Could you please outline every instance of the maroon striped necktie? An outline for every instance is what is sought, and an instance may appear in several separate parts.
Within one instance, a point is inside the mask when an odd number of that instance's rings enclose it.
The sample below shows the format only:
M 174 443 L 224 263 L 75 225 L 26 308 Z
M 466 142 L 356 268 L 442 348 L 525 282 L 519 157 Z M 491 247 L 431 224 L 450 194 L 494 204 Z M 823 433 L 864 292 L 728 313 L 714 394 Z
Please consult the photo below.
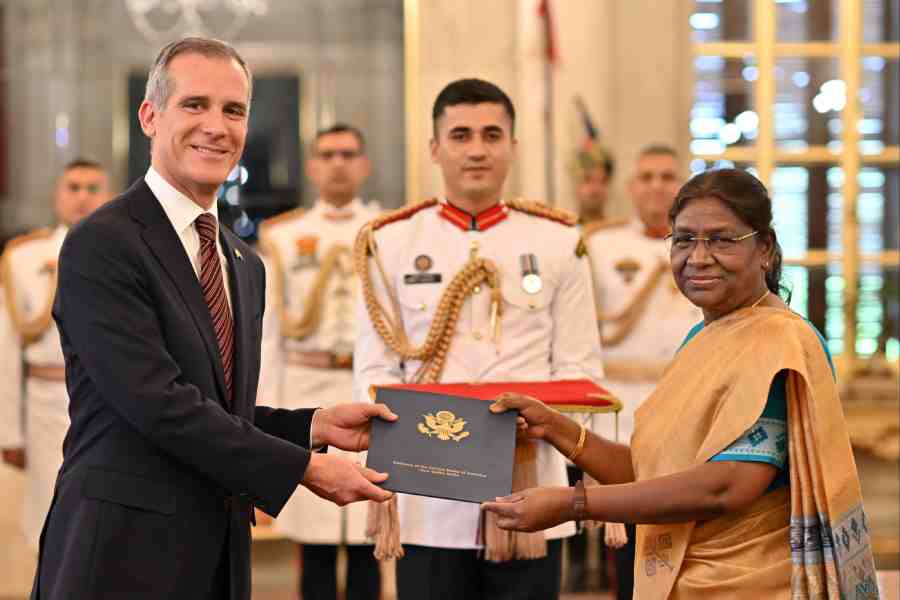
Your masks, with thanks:
M 216 241 L 217 235 L 217 227 L 216 218 L 207 212 L 197 217 L 195 224 L 200 240 L 200 281 L 205 299 L 210 311 L 221 357 L 228 397 L 226 402 L 231 403 L 232 393 L 232 374 L 234 347 L 233 319 L 224 284 L 221 265 Z

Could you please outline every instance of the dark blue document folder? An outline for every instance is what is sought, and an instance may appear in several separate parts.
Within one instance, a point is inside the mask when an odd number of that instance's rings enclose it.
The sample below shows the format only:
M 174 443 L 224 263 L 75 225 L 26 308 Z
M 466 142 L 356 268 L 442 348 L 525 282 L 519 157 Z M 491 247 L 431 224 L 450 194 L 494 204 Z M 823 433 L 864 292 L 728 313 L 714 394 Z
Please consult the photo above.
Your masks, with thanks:
M 511 494 L 517 412 L 494 414 L 489 411 L 490 402 L 441 394 L 388 388 L 376 388 L 376 401 L 386 404 L 400 417 L 395 423 L 373 420 L 367 464 L 370 468 L 390 474 L 382 487 L 396 492 L 478 503 Z

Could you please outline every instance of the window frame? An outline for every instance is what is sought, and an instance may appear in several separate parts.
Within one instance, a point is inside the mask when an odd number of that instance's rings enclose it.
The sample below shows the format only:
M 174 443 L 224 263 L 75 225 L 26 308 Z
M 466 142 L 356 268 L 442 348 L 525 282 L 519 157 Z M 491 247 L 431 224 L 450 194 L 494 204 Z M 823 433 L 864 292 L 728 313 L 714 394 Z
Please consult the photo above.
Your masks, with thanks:
M 897 266 L 900 261 L 900 250 L 887 250 L 873 254 L 860 253 L 857 207 L 860 190 L 858 175 L 863 166 L 900 167 L 900 145 L 886 145 L 880 154 L 863 154 L 859 147 L 861 136 L 856 125 L 863 115 L 858 93 L 861 86 L 861 62 L 864 57 L 900 58 L 900 42 L 863 43 L 863 0 L 839 0 L 839 33 L 837 42 L 782 43 L 777 41 L 777 5 L 771 0 L 755 0 L 753 6 L 754 27 L 750 41 L 691 42 L 693 56 L 716 56 L 726 58 L 755 57 L 759 77 L 754 81 L 755 111 L 759 117 L 758 134 L 754 145 L 729 148 L 720 153 L 695 153 L 691 157 L 708 161 L 724 160 L 753 164 L 761 180 L 768 186 L 777 165 L 809 165 L 826 163 L 839 165 L 845 174 L 842 189 L 842 252 L 836 253 L 819 248 L 809 249 L 803 257 L 785 260 L 785 264 L 812 268 L 840 261 L 843 279 L 844 351 L 836 360 L 840 371 L 852 378 L 859 369 L 861 360 L 856 351 L 858 292 L 860 265 L 873 263 L 885 266 Z M 845 124 L 841 134 L 842 150 L 837 154 L 824 146 L 810 146 L 802 151 L 789 151 L 777 148 L 774 127 L 774 109 L 776 93 L 775 65 L 777 59 L 782 57 L 837 58 L 840 78 L 846 83 L 847 100 L 841 116 Z M 900 202 L 899 198 L 885 198 L 889 202 Z

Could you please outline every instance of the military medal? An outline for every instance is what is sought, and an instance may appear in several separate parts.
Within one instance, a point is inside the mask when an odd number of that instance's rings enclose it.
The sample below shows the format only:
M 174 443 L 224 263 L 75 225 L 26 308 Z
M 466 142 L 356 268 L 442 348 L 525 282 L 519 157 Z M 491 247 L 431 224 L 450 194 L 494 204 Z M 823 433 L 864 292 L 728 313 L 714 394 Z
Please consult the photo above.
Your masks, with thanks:
M 520 256 L 520 262 L 522 273 L 522 287 L 525 292 L 531 295 L 539 294 L 543 287 L 543 283 L 538 271 L 537 260 L 534 254 L 524 254 Z
M 417 271 L 421 272 L 425 272 L 430 270 L 433 264 L 432 258 L 425 254 L 421 254 L 416 257 L 414 261 L 414 266 Z

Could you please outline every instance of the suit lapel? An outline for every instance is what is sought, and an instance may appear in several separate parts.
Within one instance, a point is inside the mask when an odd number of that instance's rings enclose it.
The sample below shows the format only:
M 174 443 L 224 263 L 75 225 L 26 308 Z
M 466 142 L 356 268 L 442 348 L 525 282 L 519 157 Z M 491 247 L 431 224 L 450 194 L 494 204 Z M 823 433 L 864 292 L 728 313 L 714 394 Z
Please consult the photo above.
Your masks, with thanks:
M 228 264 L 229 282 L 234 325 L 235 351 L 233 366 L 233 387 L 234 413 L 246 417 L 250 414 L 246 401 L 247 371 L 251 349 L 249 345 L 251 337 L 250 330 L 253 324 L 253 315 L 248 313 L 252 308 L 250 283 L 248 279 L 248 268 L 242 255 L 238 254 L 232 233 L 220 226 L 220 242 Z M 255 398 L 251 398 L 251 405 L 255 403 Z
M 229 404 L 222 399 L 227 398 L 223 367 L 210 312 L 198 279 L 188 258 L 181 241 L 158 201 L 142 178 L 132 187 L 133 191 L 139 192 L 132 203 L 132 215 L 146 226 L 142 233 L 142 238 L 156 257 L 163 269 L 170 277 L 188 309 L 202 338 L 213 367 L 218 388 L 220 401 L 226 408 Z

